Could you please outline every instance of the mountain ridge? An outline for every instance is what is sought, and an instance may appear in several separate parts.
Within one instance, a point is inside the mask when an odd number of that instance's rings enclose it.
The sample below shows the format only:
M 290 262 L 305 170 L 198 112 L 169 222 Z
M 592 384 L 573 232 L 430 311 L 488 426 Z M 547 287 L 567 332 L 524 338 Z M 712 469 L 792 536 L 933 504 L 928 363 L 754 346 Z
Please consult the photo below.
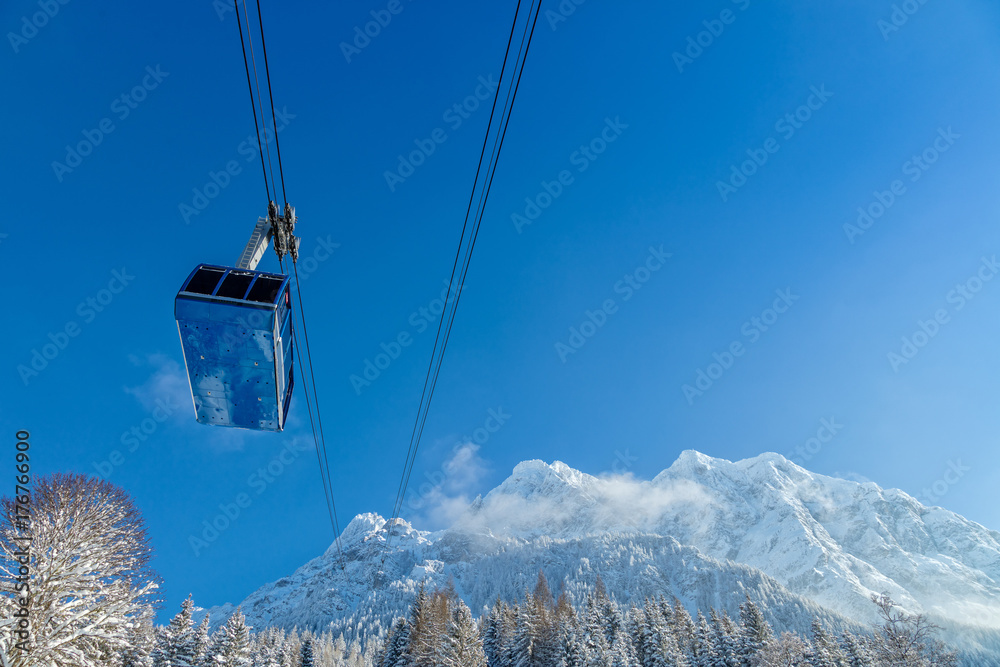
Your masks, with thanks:
M 449 529 L 423 532 L 400 518 L 391 526 L 374 512 L 357 515 L 340 535 L 346 569 L 340 570 L 336 545 L 292 574 L 257 590 L 242 603 L 250 623 L 307 627 L 331 626 L 356 636 L 383 633 L 393 615 L 402 613 L 421 580 L 444 586 L 450 578 L 476 614 L 497 596 L 519 597 L 540 569 L 568 593 L 580 599 L 599 574 L 619 600 L 660 593 L 680 598 L 692 611 L 707 604 L 735 613 L 745 593 L 766 602 L 772 622 L 781 628 L 805 631 L 801 617 L 816 616 L 842 629 L 865 627 L 876 620 L 870 594 L 886 591 L 910 613 L 926 613 L 958 636 L 974 635 L 991 649 L 1000 647 L 1000 534 L 942 508 L 926 507 L 903 491 L 813 473 L 772 452 L 734 463 L 686 449 L 672 465 L 647 482 L 627 476 L 591 476 L 561 462 L 523 461 L 495 489 L 476 499 Z M 377 591 L 371 585 L 384 555 L 385 564 Z M 233 607 L 214 608 L 213 618 Z

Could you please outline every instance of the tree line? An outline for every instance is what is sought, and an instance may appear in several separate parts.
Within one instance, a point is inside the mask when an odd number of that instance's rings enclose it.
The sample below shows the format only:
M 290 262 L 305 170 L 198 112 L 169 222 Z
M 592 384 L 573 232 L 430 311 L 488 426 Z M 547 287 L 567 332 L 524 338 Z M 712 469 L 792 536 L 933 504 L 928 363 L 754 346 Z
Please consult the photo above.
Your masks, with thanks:
M 141 515 L 127 492 L 106 481 L 79 475 L 57 475 L 35 479 L 31 508 L 32 545 L 30 562 L 29 651 L 20 650 L 14 615 L 26 593 L 15 586 L 23 559 L 15 542 L 18 522 L 11 497 L 0 500 L 0 667 L 800 667 L 954 667 L 958 658 L 935 637 L 937 628 L 924 617 L 905 614 L 886 594 L 872 596 L 882 622 L 869 633 L 833 632 L 814 618 L 808 635 L 784 632 L 776 636 L 759 605 L 748 597 L 740 606 L 737 620 L 711 609 L 690 613 L 678 599 L 652 598 L 623 608 L 608 593 L 600 579 L 578 602 L 563 593 L 554 598 L 543 573 L 519 602 L 498 600 L 477 619 L 451 585 L 431 592 L 421 585 L 412 604 L 385 634 L 376 621 L 354 629 L 366 642 L 325 633 L 267 628 L 253 632 L 239 609 L 213 634 L 207 614 L 196 626 L 194 602 L 189 597 L 167 626 L 157 628 L 153 621 L 159 602 L 160 579 L 149 566 L 152 552 Z
M 535 589 L 517 603 L 509 604 L 499 599 L 477 624 L 452 587 L 429 594 L 421 588 L 407 616 L 396 621 L 378 655 L 377 667 L 867 667 L 955 667 L 958 657 L 933 636 L 936 628 L 923 617 L 905 614 L 887 595 L 872 596 L 883 623 L 869 634 L 833 633 L 814 618 L 809 637 L 786 631 L 776 636 L 758 605 L 748 597 L 740 607 L 739 620 L 710 608 L 708 618 L 699 610 L 694 618 L 677 599 L 670 601 L 662 597 L 623 609 L 608 595 L 600 579 L 578 609 L 562 594 L 555 600 L 541 571 Z

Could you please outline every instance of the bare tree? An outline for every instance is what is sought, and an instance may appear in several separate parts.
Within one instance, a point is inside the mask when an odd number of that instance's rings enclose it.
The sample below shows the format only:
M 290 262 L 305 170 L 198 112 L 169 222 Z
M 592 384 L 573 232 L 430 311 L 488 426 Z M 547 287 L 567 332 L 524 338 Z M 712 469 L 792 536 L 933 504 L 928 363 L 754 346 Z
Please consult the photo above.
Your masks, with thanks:
M 904 613 L 884 591 L 881 595 L 872 595 L 871 598 L 878 608 L 883 624 L 876 632 L 873 645 L 875 655 L 881 665 L 888 667 L 953 667 L 957 665 L 957 657 L 955 653 L 947 651 L 943 644 L 933 637 L 939 628 L 922 614 L 914 616 Z
M 28 612 L 30 637 L 27 651 L 16 647 L 19 641 L 11 626 L 0 627 L 0 664 L 12 667 L 88 667 L 102 664 L 102 660 L 128 646 L 130 632 L 140 625 L 152 606 L 158 603 L 159 577 L 148 567 L 152 554 L 143 519 L 128 493 L 111 483 L 82 475 L 59 474 L 35 479 L 30 508 L 31 529 L 30 566 L 31 573 Z M 14 501 L 10 498 L 0 499 L 0 612 L 7 619 L 25 593 L 14 591 L 18 572 Z

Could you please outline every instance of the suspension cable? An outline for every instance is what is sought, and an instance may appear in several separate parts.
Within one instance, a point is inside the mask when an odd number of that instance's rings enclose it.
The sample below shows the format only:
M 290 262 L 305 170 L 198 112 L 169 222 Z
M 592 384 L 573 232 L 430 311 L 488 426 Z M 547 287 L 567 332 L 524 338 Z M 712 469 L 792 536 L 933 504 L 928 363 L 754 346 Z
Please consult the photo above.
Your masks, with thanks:
M 277 198 L 277 190 L 274 185 L 273 172 L 273 168 L 271 161 L 267 131 L 266 120 L 264 114 L 263 104 L 261 100 L 260 86 L 256 66 L 249 24 L 249 19 L 245 0 L 243 0 L 244 6 L 244 18 L 247 23 L 247 40 L 250 48 L 251 60 L 257 92 L 257 104 L 260 105 L 261 117 L 261 124 L 264 136 L 264 149 L 267 155 L 268 167 L 271 177 L 272 190 Z
M 281 160 L 280 145 L 277 134 L 278 134 L 277 124 L 270 79 L 265 38 L 260 5 L 260 0 L 257 0 L 258 17 L 260 26 L 262 47 L 264 58 L 265 69 L 268 88 L 268 94 L 271 104 L 272 118 L 280 178 L 282 189 L 283 203 L 287 203 L 287 197 L 285 193 L 285 185 Z M 273 171 L 272 173 L 272 183 L 273 181 Z
M 418 446 L 423 433 L 429 411 L 429 404 L 437 385 L 445 349 L 448 343 L 467 274 L 482 221 L 482 217 L 492 184 L 509 121 L 510 114 L 523 71 L 524 60 L 521 60 L 521 67 L 518 72 L 516 82 L 508 86 L 507 101 L 500 121 L 502 130 L 497 132 L 490 164 L 487 168 L 488 175 L 486 182 L 481 190 L 471 240 L 467 247 L 455 300 L 448 315 L 448 321 L 442 341 L 442 348 L 429 390 L 427 404 L 420 418 L 419 429 L 415 435 Z M 531 29 L 523 56 L 525 60 L 535 24 L 531 22 Z M 408 485 L 415 460 L 415 456 L 406 475 L 406 484 Z M 470 208 L 475 194 L 475 188 L 469 203 Z M 524 45 L 524 36 L 522 36 L 522 45 Z M 529 30 L 526 24 L 525 33 Z
M 242 25 L 239 16 L 240 16 L 238 0 L 234 0 L 234 4 L 239 31 L 250 97 L 258 143 L 260 153 L 262 170 L 264 178 L 267 200 L 271 201 L 267 172 L 264 160 L 263 145 L 260 140 L 260 133 L 256 110 L 256 105 L 254 101 L 254 95 L 246 52 L 246 48 L 243 36 Z
M 333 492 L 332 477 L 322 424 L 322 420 L 297 267 L 297 250 L 291 252 L 300 317 L 302 324 L 308 368 L 308 380 L 302 356 L 293 354 L 293 363 L 298 362 L 299 372 L 303 379 L 303 390 L 327 507 L 338 551 L 341 569 L 345 569 L 345 559 L 341 541 L 341 534 Z M 267 196 L 270 210 L 272 189 L 276 200 L 278 191 L 273 178 L 273 165 L 271 161 L 264 108 L 254 54 L 246 0 L 243 0 L 244 16 L 240 21 L 239 0 L 234 0 L 252 108 Z M 258 20 L 261 36 L 268 96 L 271 110 L 278 165 L 286 214 L 288 207 L 278 134 L 260 4 L 257 0 Z M 293 350 L 297 347 L 301 350 L 293 315 L 290 322 Z M 279 265 L 284 275 L 286 269 L 283 258 L 279 251 Z M 245 21 L 247 29 L 245 41 L 242 28 Z M 246 54 L 248 42 L 250 49 L 249 63 Z M 261 114 L 258 123 L 257 108 L 259 104 Z M 261 128 L 264 134 L 264 142 L 260 140 Z M 253 80 L 250 74 L 251 63 L 253 67 Z M 256 83 L 256 100 L 254 94 L 254 83 Z M 268 184 L 268 172 L 270 172 L 270 188 Z M 312 388 L 312 399 L 309 392 L 310 383 Z M 313 403 L 315 403 L 315 419 L 313 413 Z
M 330 504 L 330 511 L 335 533 L 335 540 L 340 554 L 342 570 L 344 567 L 344 559 L 341 544 L 341 533 L 337 516 L 332 484 L 332 474 L 330 469 L 318 398 L 318 390 L 317 390 L 306 321 L 297 268 L 297 262 L 293 257 L 293 267 L 297 294 L 305 344 L 306 354 L 309 366 L 309 373 L 313 391 L 313 399 L 316 404 L 316 414 L 320 437 L 317 443 L 317 456 L 321 447 L 326 470 L 326 482 L 329 486 L 328 500 Z
M 460 239 L 447 289 L 445 301 L 437 332 L 406 459 L 391 517 L 387 524 L 388 528 L 379 570 L 375 574 L 375 584 L 389 551 L 393 534 L 391 528 L 402 509 L 402 504 L 409 482 L 448 342 L 478 233 L 511 113 L 540 9 L 540 1 L 531 19 L 531 8 L 535 6 L 533 0 L 527 11 L 529 17 L 513 67 L 517 70 L 516 81 L 508 84 L 508 93 L 500 117 L 500 126 L 496 131 L 493 148 L 486 170 L 487 176 L 481 190 L 480 199 L 473 221 L 473 229 L 459 275 L 454 305 L 448 310 L 450 298 L 463 249 L 466 245 L 466 233 L 482 170 L 483 161 L 493 128 L 493 122 L 500 93 L 498 86 L 469 201 Z M 503 82 L 522 2 L 518 0 L 500 77 Z

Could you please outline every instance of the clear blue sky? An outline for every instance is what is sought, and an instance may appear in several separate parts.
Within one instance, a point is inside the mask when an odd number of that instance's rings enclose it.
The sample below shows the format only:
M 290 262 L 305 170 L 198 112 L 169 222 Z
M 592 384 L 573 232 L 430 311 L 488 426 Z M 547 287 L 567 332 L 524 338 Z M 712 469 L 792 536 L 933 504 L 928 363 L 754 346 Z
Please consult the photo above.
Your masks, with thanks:
M 997 529 L 1000 284 L 988 260 L 1000 253 L 998 168 L 1000 149 L 1000 8 L 986 0 L 930 1 L 894 18 L 891 0 L 806 3 L 717 0 L 692 4 L 587 1 L 557 22 L 555 0 L 545 2 L 415 470 L 415 487 L 452 457 L 453 447 L 502 407 L 506 421 L 431 499 L 443 502 L 490 489 L 523 459 L 561 460 L 589 474 L 623 470 L 649 479 L 689 448 L 733 460 L 776 450 L 821 473 L 859 476 L 910 492 Z M 233 263 L 265 205 L 258 163 L 242 144 L 253 131 L 235 19 L 206 0 L 155 7 L 126 2 L 53 4 L 37 31 L 24 27 L 41 8 L 34 0 L 11 0 L 1 8 L 5 216 L 0 223 L 0 254 L 6 277 L 0 428 L 11 445 L 17 428 L 31 430 L 35 472 L 86 471 L 122 453 L 109 478 L 133 493 L 147 520 L 171 615 L 188 592 L 203 606 L 234 601 L 321 553 L 332 542 L 314 453 L 286 454 L 281 474 L 264 484 L 251 475 L 309 436 L 300 392 L 286 433 L 255 435 L 197 425 L 185 399 L 181 350 L 172 313 L 174 293 L 197 262 Z M 390 512 L 434 335 L 420 324 L 450 268 L 489 112 L 447 113 L 498 74 L 514 4 L 402 1 L 389 24 L 348 60 L 340 46 L 389 2 L 263 3 L 275 97 L 289 119 L 280 136 L 289 198 L 298 208 L 304 256 L 314 260 L 302 285 L 341 523 L 364 511 Z M 253 499 L 237 520 L 196 556 L 188 540 L 241 492 Z M 356 392 L 350 379 L 403 331 L 414 340 L 373 383 Z M 384 174 L 440 128 L 446 138 L 404 182 L 389 186 Z M 181 209 L 231 160 L 240 170 L 186 225 Z M 69 324 L 76 334 L 36 377 L 17 371 Z M 511 221 L 565 172 L 561 193 L 528 226 Z M 70 171 L 52 165 L 88 136 L 101 142 Z M 937 332 L 903 364 L 890 362 L 922 328 Z M 570 335 L 610 300 L 606 322 L 584 340 Z M 167 417 L 141 442 L 121 438 L 155 417 Z M 890 202 L 863 234 L 843 227 Z M 718 377 L 700 396 L 683 388 L 697 384 L 699 369 Z M 729 369 L 709 366 L 736 344 Z M 167 416 L 155 401 L 179 406 Z M 260 268 L 278 269 L 271 252 Z

